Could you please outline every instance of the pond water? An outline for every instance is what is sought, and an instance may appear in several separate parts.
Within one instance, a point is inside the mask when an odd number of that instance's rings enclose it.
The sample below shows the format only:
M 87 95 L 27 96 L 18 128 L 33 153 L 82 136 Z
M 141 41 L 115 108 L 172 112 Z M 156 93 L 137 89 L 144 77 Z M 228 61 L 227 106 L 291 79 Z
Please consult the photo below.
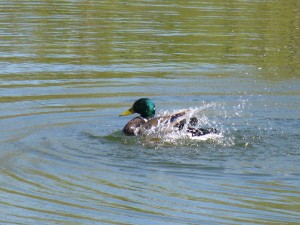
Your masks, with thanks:
M 238 1 L 202 1 L 154 0 L 142 1 L 2 0 L 0 4 L 0 149 L 0 224 L 240 224 L 299 224 L 300 218 L 300 53 L 299 24 L 300 9 L 298 0 Z M 154 101 L 159 114 L 190 108 L 198 110 L 203 124 L 217 128 L 220 132 L 220 137 L 203 140 L 193 140 L 177 137 L 173 139 L 123 136 L 121 129 L 134 116 L 118 117 L 120 113 L 131 106 L 134 101 L 142 97 L 149 97 Z

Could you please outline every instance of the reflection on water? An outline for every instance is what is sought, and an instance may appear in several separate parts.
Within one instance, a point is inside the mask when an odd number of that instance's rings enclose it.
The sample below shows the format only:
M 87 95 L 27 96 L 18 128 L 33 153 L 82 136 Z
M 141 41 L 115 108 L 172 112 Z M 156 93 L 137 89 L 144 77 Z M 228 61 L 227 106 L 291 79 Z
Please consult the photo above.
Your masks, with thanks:
M 119 67 L 130 67 L 129 73 L 133 72 L 132 68 L 150 67 L 152 71 L 156 65 L 170 69 L 174 64 L 181 63 L 181 69 L 194 63 L 199 66 L 208 63 L 229 65 L 234 64 L 252 65 L 263 70 L 257 75 L 266 76 L 270 79 L 281 77 L 295 77 L 299 44 L 298 38 L 299 22 L 298 0 L 286 2 L 283 8 L 280 1 L 256 2 L 193 2 L 183 4 L 179 1 L 164 4 L 153 1 L 141 3 L 114 3 L 103 1 L 68 1 L 64 2 L 30 1 L 12 1 L 1 3 L 1 22 L 4 26 L 1 30 L 1 55 L 5 69 L 4 73 L 19 73 L 50 72 L 59 73 L 59 78 L 63 77 L 63 73 L 67 73 L 64 78 L 68 78 L 68 73 L 82 73 L 79 75 L 92 76 L 89 72 L 112 72 Z M 273 70 L 272 74 L 267 70 Z
M 0 198 L 0 223 L 7 224 L 229 224 L 298 224 L 300 217 L 300 203 L 299 100 L 300 89 L 299 74 L 299 5 L 298 1 L 199 1 L 140 1 L 124 2 L 98 1 L 51 1 L 37 0 L 31 1 L 5 0 L 0 3 L 0 105 Z M 150 97 L 155 101 L 159 114 L 185 108 L 205 109 L 201 115 L 205 122 L 221 130 L 222 137 L 205 141 L 181 139 L 172 140 L 152 139 L 141 137 L 125 137 L 120 131 L 129 118 L 118 118 L 119 113 L 130 106 L 138 97 Z

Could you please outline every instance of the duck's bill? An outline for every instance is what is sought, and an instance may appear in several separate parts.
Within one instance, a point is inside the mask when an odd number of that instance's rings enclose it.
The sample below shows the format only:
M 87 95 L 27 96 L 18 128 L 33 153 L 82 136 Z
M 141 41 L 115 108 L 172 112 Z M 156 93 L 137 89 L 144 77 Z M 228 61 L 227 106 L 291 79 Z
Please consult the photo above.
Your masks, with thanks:
M 119 116 L 125 116 L 133 114 L 134 112 L 133 108 L 131 108 L 121 113 Z

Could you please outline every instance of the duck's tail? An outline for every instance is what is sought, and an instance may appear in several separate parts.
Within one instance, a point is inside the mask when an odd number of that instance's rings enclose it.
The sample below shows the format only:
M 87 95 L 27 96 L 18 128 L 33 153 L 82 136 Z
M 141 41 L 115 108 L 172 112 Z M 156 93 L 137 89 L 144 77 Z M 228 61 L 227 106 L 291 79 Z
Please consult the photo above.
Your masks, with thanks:
M 192 134 L 193 138 L 195 136 L 202 136 L 208 134 L 215 134 L 219 132 L 214 128 L 200 128 L 188 127 L 187 130 L 187 132 Z
M 191 117 L 187 128 L 187 132 L 192 134 L 192 137 L 198 136 L 202 136 L 208 134 L 215 134 L 219 132 L 214 128 L 199 128 L 195 127 L 198 125 L 198 119 L 195 117 Z M 180 121 L 174 126 L 176 127 L 180 130 L 182 130 L 184 127 L 186 123 L 186 119 L 184 119 Z

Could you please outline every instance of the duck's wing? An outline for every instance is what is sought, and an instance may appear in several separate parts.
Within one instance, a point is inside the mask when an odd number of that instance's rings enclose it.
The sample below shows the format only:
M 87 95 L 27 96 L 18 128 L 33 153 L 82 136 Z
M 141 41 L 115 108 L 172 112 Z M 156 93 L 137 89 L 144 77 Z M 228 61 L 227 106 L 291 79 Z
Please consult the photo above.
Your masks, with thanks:
M 145 124 L 143 124 L 143 128 L 146 129 L 150 129 L 153 127 L 164 125 L 168 127 L 178 127 L 178 128 L 182 126 L 186 123 L 186 119 L 182 118 L 187 112 L 188 111 L 179 111 L 181 112 L 173 113 L 175 114 L 166 115 L 159 117 L 152 118 L 145 122 Z
M 138 129 L 138 133 L 133 134 L 135 135 L 138 134 L 142 134 L 149 130 L 153 128 L 157 128 L 161 129 L 161 128 L 166 132 L 173 132 L 175 128 L 175 130 L 181 130 L 186 126 L 187 130 L 185 130 L 193 136 L 200 136 L 213 133 L 214 134 L 218 133 L 218 131 L 214 128 L 197 128 L 198 120 L 196 117 L 191 117 L 186 125 L 187 121 L 187 120 L 184 116 L 188 113 L 188 109 L 184 111 L 180 111 L 173 114 L 163 116 L 149 119 L 150 120 L 143 120 L 142 118 L 136 117 L 144 121 L 139 123 L 139 126 L 137 130 L 135 127 L 135 133 Z
M 181 124 L 182 124 L 184 119 L 179 117 L 181 117 L 185 115 L 186 111 L 182 111 L 174 114 L 157 117 L 147 120 L 140 117 L 136 117 L 129 121 L 124 127 L 122 131 L 127 135 L 132 136 L 141 134 L 150 129 L 153 127 L 157 127 L 163 124 L 167 127 L 171 128 L 175 127 L 180 128 Z

